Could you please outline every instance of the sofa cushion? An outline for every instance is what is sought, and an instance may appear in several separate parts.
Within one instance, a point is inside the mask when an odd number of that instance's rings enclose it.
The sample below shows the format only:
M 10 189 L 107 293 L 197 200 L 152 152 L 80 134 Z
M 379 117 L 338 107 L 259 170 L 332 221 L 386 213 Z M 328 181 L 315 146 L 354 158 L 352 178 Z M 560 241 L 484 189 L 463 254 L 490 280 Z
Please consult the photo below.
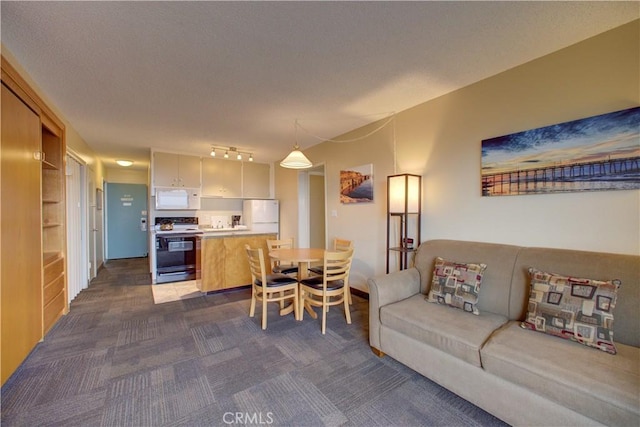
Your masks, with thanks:
M 572 341 L 564 340 L 520 328 L 517 322 L 511 322 L 493 334 L 481 351 L 482 365 L 486 371 L 530 390 L 559 404 L 596 420 L 606 425 L 637 425 L 640 418 L 640 409 L 638 404 L 640 385 L 640 348 L 618 344 L 618 354 L 614 355 L 592 350 Z
M 640 263 L 638 255 L 629 255 L 548 248 L 523 248 L 518 256 L 512 272 L 513 276 L 510 294 L 511 306 L 518 306 L 521 310 L 515 317 L 509 316 L 513 320 L 523 320 L 526 313 L 530 279 L 528 269 L 533 266 L 540 270 L 596 279 L 601 280 L 619 279 L 622 284 L 619 289 L 615 312 L 614 336 L 616 344 L 623 344 L 640 347 L 640 322 L 638 318 L 638 307 L 640 307 Z M 490 266 L 483 279 L 483 288 L 480 298 L 479 309 L 483 310 L 483 300 L 490 295 L 490 275 L 495 268 L 492 260 L 485 257 L 481 259 Z M 501 313 L 495 310 L 488 310 L 494 312 Z
M 445 260 L 440 257 L 436 257 L 431 286 L 427 298 L 429 302 L 447 305 L 478 315 L 479 311 L 477 307 L 478 298 L 481 286 L 483 274 L 487 266 L 481 263 L 465 263 Z
M 384 306 L 380 309 L 380 317 L 382 325 L 395 330 L 419 341 L 423 342 L 476 366 L 480 367 L 480 349 L 492 332 L 509 320 L 504 316 L 486 312 L 482 312 L 477 316 L 444 305 L 432 304 L 426 301 L 423 294 L 416 295 L 395 303 Z
M 522 320 L 524 316 L 523 310 L 526 306 L 525 297 L 528 292 L 528 281 L 517 284 L 523 288 L 517 291 L 510 285 L 514 271 L 514 264 L 521 247 L 513 245 L 449 240 L 430 240 L 421 243 L 415 257 L 415 267 L 420 272 L 421 288 L 421 293 L 427 294 L 431 285 L 435 258 L 439 256 L 445 259 L 481 262 L 489 266 L 483 273 L 482 286 L 477 306 L 480 312 L 486 311 L 506 316 L 513 320 Z M 515 293 L 519 294 L 523 297 L 512 302 L 511 296 Z
M 614 354 L 616 350 L 613 340 L 613 311 L 616 305 L 617 291 L 620 284 L 617 280 L 607 281 L 579 278 L 544 272 L 530 267 L 531 286 L 526 319 L 522 323 L 522 327 L 562 338 L 567 339 Z

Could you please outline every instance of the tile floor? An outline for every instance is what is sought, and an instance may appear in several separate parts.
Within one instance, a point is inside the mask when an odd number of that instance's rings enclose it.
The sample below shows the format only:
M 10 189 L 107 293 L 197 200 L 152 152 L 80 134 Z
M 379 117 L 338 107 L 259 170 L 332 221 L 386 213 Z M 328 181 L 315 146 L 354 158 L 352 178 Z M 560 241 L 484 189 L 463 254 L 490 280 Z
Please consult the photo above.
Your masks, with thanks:
M 175 282 L 169 283 L 155 284 L 151 286 L 153 294 L 154 303 L 158 304 L 198 297 L 203 295 L 197 287 L 195 279 L 189 281 Z

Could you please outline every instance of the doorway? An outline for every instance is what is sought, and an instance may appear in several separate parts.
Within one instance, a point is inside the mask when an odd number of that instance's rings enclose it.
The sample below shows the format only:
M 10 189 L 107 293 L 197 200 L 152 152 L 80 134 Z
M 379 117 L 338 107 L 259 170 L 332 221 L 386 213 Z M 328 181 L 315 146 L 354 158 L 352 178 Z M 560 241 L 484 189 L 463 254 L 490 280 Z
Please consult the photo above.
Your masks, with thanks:
M 148 255 L 147 222 L 147 186 L 142 184 L 106 183 L 105 188 L 106 210 L 105 214 L 106 234 L 106 256 L 108 260 L 114 259 L 144 257 Z
M 325 248 L 327 239 L 326 230 L 326 220 L 325 216 L 326 209 L 325 202 L 326 198 L 325 191 L 324 165 L 309 171 L 309 213 L 310 247 L 319 248 Z
M 303 247 L 326 248 L 327 242 L 326 199 L 326 190 L 325 167 L 323 163 L 305 171 L 300 171 L 298 183 L 299 193 L 299 245 Z
M 88 180 L 86 197 L 88 201 L 88 245 L 89 281 L 90 281 L 97 276 L 97 271 L 99 267 L 97 257 L 97 252 L 96 248 L 98 225 L 96 224 L 97 212 L 97 207 L 96 203 L 97 199 L 97 192 L 94 180 L 94 173 L 89 167 L 87 176 Z

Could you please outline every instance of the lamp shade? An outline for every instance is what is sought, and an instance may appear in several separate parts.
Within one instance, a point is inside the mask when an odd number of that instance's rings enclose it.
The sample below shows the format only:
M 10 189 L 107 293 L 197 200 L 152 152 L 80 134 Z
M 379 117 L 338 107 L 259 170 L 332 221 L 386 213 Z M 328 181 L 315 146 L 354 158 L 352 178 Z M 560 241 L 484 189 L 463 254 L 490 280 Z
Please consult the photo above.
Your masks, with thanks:
M 421 176 L 406 174 L 388 176 L 388 181 L 389 213 L 420 213 L 420 186 Z
M 305 155 L 300 151 L 299 151 L 297 145 L 294 149 L 285 159 L 280 162 L 280 166 L 285 168 L 296 169 L 302 169 L 311 168 L 313 165 Z

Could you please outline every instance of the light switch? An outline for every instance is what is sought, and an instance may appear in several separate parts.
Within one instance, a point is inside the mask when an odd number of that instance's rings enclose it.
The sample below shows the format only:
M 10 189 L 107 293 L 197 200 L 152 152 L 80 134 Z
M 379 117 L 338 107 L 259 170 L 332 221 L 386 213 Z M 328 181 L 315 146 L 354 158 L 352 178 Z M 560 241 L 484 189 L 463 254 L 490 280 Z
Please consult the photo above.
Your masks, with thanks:
M 331 215 L 332 217 L 336 217 L 338 216 L 337 211 L 338 210 L 333 209 L 335 210 L 331 210 Z

